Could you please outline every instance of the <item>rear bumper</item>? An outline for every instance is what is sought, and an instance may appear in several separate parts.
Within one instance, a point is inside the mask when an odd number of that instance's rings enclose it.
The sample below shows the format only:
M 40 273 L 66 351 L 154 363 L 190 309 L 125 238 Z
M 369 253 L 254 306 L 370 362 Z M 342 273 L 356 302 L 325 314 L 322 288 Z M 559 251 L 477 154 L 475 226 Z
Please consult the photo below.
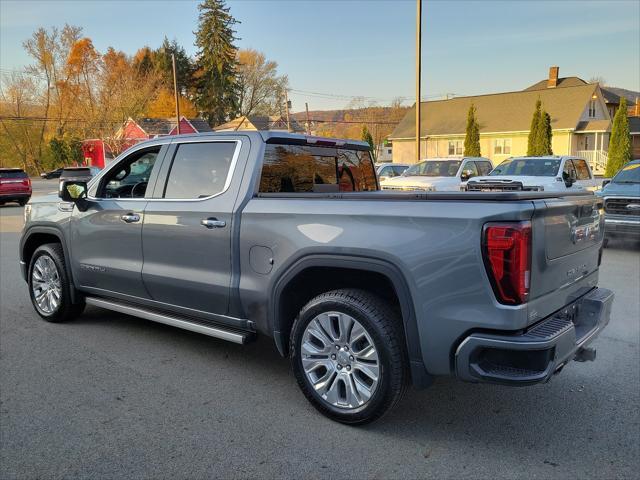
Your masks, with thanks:
M 12 192 L 10 193 L 0 193 L 0 201 L 6 201 L 14 199 L 21 199 L 30 198 L 32 194 L 31 192 Z
M 635 235 L 640 235 L 640 219 L 611 218 L 610 216 L 605 215 L 605 236 L 606 234 Z
M 465 338 L 455 353 L 456 376 L 465 381 L 498 383 L 512 385 L 529 385 L 547 381 L 567 363 L 573 359 L 584 360 L 588 357 L 584 349 L 599 333 L 608 324 L 614 295 L 610 290 L 596 288 L 552 316 L 534 325 L 522 333 L 516 335 L 483 333 L 474 333 Z

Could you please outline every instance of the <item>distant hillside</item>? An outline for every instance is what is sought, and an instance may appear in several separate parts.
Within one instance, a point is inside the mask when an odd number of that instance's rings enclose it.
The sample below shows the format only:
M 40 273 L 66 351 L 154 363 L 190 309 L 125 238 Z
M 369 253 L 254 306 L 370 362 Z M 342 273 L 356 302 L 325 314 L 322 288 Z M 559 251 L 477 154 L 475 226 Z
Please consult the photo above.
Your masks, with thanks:
M 309 119 L 324 122 L 336 122 L 345 121 L 346 118 L 355 119 L 371 118 L 372 110 L 374 113 L 373 117 L 378 121 L 382 121 L 399 122 L 409 108 L 409 107 L 371 107 L 363 109 L 320 110 L 309 111 Z M 293 113 L 292 115 L 296 120 L 302 122 L 306 121 L 306 111 Z

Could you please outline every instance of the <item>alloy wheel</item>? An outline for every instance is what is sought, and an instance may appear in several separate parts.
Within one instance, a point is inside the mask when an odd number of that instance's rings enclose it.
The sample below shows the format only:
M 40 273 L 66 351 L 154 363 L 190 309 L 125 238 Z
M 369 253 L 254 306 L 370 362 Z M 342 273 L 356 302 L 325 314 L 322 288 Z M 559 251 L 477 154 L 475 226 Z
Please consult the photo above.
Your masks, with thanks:
M 303 334 L 301 348 L 301 361 L 306 377 L 318 395 L 325 401 L 335 407 L 347 410 L 359 408 L 368 402 L 375 392 L 380 380 L 381 368 L 376 347 L 371 337 L 362 324 L 350 315 L 340 312 L 331 311 L 319 314 L 309 322 Z
M 52 314 L 60 307 L 62 293 L 61 280 L 58 270 L 53 260 L 47 255 L 41 255 L 34 263 L 31 276 L 33 296 L 38 307 L 46 316 Z

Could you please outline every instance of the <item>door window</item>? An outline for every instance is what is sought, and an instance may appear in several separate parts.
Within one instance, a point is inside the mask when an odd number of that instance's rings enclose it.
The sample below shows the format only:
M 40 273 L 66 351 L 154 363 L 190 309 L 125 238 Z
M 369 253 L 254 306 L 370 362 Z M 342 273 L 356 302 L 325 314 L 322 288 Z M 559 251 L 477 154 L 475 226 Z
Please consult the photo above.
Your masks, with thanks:
M 568 159 L 565 163 L 563 170 L 563 179 L 569 179 L 572 173 L 571 173 L 572 171 L 575 179 L 577 176 L 573 163 L 569 160 Z
M 107 173 L 101 183 L 102 187 L 97 196 L 101 198 L 144 198 L 147 191 L 148 182 L 160 151 L 161 147 L 159 146 L 153 148 L 140 151 L 134 153 L 121 162 L 113 169 Z
M 478 175 L 483 176 L 490 174 L 489 173 L 492 169 L 492 164 L 489 162 L 483 161 L 479 161 L 481 162 L 475 161 L 478 171 Z
M 478 176 L 478 172 L 475 161 L 468 161 L 464 166 L 462 171 L 467 173 L 467 177 L 470 178 L 477 176 Z
M 178 145 L 169 173 L 164 193 L 164 198 L 175 199 L 196 199 L 209 197 L 223 192 L 226 188 L 232 162 L 236 148 L 236 142 L 204 142 L 200 143 L 185 143 Z
M 379 174 L 380 177 L 393 177 L 397 176 L 397 175 L 391 166 L 387 166 L 383 168 L 382 169 Z
M 577 173 L 577 180 L 590 180 L 589 170 L 586 161 L 582 159 L 573 159 L 573 164 Z

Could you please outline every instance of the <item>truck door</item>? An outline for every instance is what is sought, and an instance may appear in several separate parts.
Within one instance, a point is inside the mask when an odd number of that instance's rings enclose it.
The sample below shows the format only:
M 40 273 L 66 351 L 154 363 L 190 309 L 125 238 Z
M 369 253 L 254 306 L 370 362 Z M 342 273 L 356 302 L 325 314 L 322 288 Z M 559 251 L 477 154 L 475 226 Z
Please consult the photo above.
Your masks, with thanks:
M 101 291 L 121 293 L 130 297 L 149 298 L 142 282 L 142 228 L 145 205 L 153 190 L 153 186 L 157 177 L 160 161 L 167 149 L 167 145 L 158 145 L 144 148 L 136 148 L 113 168 L 109 169 L 89 190 L 88 207 L 84 212 L 74 207 L 69 229 L 70 235 L 71 262 L 74 279 L 81 287 L 96 289 L 96 294 Z
M 147 203 L 142 231 L 144 262 L 142 273 L 144 284 L 152 299 L 170 305 L 210 313 L 224 315 L 228 310 L 232 265 L 232 215 L 238 192 L 238 184 L 231 185 L 241 146 L 241 140 L 202 137 L 198 139 L 176 141 L 169 150 L 152 200 Z

